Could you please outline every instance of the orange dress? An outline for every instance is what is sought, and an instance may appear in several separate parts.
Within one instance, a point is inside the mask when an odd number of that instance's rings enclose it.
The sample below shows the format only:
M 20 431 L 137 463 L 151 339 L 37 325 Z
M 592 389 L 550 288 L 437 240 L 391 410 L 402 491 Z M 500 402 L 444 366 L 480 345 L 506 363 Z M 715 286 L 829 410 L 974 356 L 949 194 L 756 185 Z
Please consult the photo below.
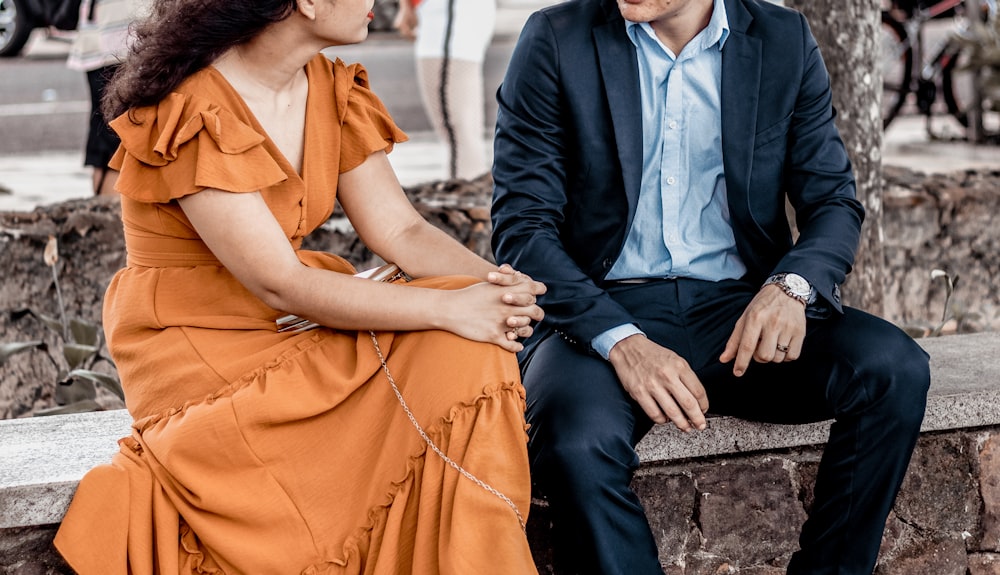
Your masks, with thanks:
M 174 199 L 210 187 L 238 193 L 259 190 L 304 264 L 346 274 L 356 271 L 341 257 L 299 249 L 303 237 L 326 221 L 333 210 L 339 174 L 357 166 L 372 153 L 406 139 L 369 88 L 365 69 L 318 56 L 306 68 L 309 81 L 303 171 L 301 178 L 272 143 L 239 96 L 213 67 L 196 73 L 158 105 L 135 111 L 136 125 L 123 116 L 113 123 L 123 142 L 111 165 L 122 172 L 119 180 L 128 259 L 111 283 L 105 299 L 104 327 L 135 423 L 112 460 L 85 475 L 56 537 L 57 548 L 80 575 L 229 574 L 536 574 L 526 539 L 514 511 L 505 502 L 463 476 L 428 449 L 400 405 L 382 370 L 368 333 L 322 328 L 299 334 L 277 333 L 275 320 L 283 315 L 251 294 L 211 255 Z M 523 392 L 514 355 L 496 346 L 469 341 L 441 331 L 378 333 L 380 347 L 407 403 L 432 440 L 454 461 L 510 498 L 525 515 L 530 503 Z M 476 280 L 465 276 L 417 279 L 409 284 L 455 290 Z

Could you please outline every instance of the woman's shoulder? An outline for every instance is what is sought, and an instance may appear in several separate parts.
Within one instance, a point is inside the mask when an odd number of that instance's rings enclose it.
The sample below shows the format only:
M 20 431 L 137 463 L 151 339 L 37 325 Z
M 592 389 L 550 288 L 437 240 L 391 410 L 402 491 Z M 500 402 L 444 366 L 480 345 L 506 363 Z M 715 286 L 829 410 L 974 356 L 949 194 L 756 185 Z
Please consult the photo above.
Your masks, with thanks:
M 322 56 L 326 62 L 315 60 L 310 64 L 328 69 L 332 83 L 332 90 L 340 122 L 343 123 L 352 116 L 360 113 L 363 117 L 368 115 L 365 109 L 374 108 L 387 115 L 384 106 L 372 89 L 369 79 L 367 69 L 360 63 L 346 63 L 338 57 L 332 59 Z
M 210 102 L 214 105 L 228 109 L 233 112 L 237 113 L 244 107 L 242 99 L 236 90 L 219 70 L 211 64 L 184 79 L 173 91 L 187 98 L 193 98 L 200 101 Z
M 194 74 L 156 104 L 132 110 L 112 121 L 110 125 L 119 135 L 122 144 L 109 165 L 121 172 L 117 185 L 122 194 L 144 202 L 163 202 L 190 194 L 207 187 L 236 192 L 255 191 L 286 180 L 287 175 L 266 147 L 266 137 L 239 95 L 217 70 L 206 68 Z
M 394 122 L 384 104 L 372 90 L 367 71 L 360 63 L 348 64 L 338 58 L 324 62 L 313 62 L 316 66 L 328 67 L 332 76 L 335 120 L 341 127 L 342 138 L 340 172 L 345 172 L 358 166 L 373 152 L 381 150 L 390 153 L 395 143 L 406 141 L 407 136 Z

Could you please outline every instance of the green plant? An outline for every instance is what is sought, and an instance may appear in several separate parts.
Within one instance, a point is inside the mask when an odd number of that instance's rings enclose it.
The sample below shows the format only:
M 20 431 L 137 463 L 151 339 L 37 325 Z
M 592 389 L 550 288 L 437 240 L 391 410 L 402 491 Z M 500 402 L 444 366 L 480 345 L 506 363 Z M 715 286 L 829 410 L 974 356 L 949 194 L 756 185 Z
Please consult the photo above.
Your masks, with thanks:
M 913 337 L 936 337 L 942 335 L 946 328 L 953 322 L 953 332 L 964 332 L 971 323 L 981 318 L 980 314 L 970 311 L 961 303 L 953 299 L 953 294 L 959 282 L 959 274 L 953 276 L 943 269 L 933 269 L 930 273 L 930 281 L 943 280 L 945 289 L 945 298 L 942 309 L 941 321 L 934 325 L 907 325 L 902 328 Z
M 58 307 L 59 317 L 53 318 L 29 308 L 14 313 L 19 316 L 30 315 L 40 321 L 62 339 L 62 357 L 58 359 L 50 353 L 45 354 L 56 366 L 58 375 L 55 395 L 57 406 L 37 411 L 34 415 L 50 415 L 102 410 L 101 405 L 96 400 L 99 387 L 103 387 L 124 400 L 123 390 L 116 377 L 92 370 L 95 363 L 100 360 L 111 361 L 100 353 L 102 341 L 102 329 L 98 324 L 80 319 L 67 317 L 58 274 L 58 244 L 55 236 L 49 236 L 43 255 L 44 262 L 51 269 Z M 49 352 L 47 344 L 39 340 L 22 342 L 0 343 L 0 365 L 15 354 L 36 350 Z

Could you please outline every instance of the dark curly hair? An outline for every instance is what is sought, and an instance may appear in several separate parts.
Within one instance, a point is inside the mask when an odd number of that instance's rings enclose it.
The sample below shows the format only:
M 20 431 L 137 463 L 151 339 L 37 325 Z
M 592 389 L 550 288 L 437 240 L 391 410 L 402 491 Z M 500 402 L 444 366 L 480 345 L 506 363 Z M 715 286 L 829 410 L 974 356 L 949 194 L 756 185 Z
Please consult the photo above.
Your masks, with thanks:
M 188 77 L 207 66 L 229 49 L 249 41 L 270 25 L 289 17 L 297 7 L 296 0 L 153 0 L 149 17 L 134 24 L 133 31 L 135 36 L 127 57 L 107 86 L 101 105 L 102 114 L 109 122 L 129 110 L 158 103 Z

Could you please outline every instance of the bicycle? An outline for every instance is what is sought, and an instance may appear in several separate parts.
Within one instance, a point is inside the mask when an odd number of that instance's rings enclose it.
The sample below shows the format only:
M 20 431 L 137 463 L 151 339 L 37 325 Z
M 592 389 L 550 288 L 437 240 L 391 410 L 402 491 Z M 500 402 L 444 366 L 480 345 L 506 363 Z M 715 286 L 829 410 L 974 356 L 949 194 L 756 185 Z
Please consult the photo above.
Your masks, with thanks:
M 969 115 L 993 107 L 990 101 L 976 105 L 977 97 L 983 94 L 977 89 L 976 70 L 969 66 L 972 23 L 967 13 L 965 0 L 912 1 L 892 0 L 891 6 L 881 10 L 883 92 L 882 111 L 883 129 L 887 128 L 902 110 L 910 94 L 915 94 L 917 112 L 926 118 L 925 125 L 929 137 L 935 139 L 942 138 L 933 129 L 932 116 L 941 114 L 940 106 L 936 106 L 939 94 L 943 100 L 945 112 L 954 118 L 965 134 L 969 132 L 970 122 L 980 120 Z M 942 35 L 930 58 L 925 57 L 925 35 L 930 21 L 941 20 L 951 16 L 953 23 L 949 30 L 934 29 L 935 33 Z M 980 0 L 982 9 L 980 22 L 994 22 L 997 14 L 997 0 Z

